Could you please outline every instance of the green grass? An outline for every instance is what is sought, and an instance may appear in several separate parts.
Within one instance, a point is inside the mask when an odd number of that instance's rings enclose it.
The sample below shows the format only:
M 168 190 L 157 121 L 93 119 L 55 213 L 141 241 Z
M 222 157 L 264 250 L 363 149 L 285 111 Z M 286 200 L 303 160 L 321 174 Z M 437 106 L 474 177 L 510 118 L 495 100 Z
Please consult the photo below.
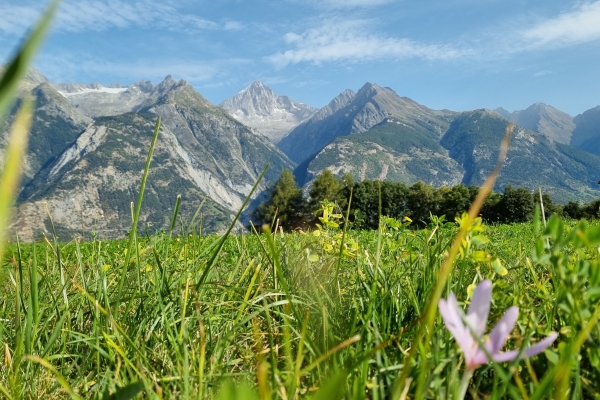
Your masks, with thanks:
M 131 259 L 120 298 L 118 285 L 128 259 L 125 241 L 20 244 L 12 244 L 3 263 L 0 308 L 0 342 L 13 360 L 0 368 L 0 388 L 13 398 L 65 398 L 68 389 L 85 398 L 97 398 L 139 381 L 143 386 L 146 398 L 215 398 L 224 382 L 247 383 L 265 398 L 304 398 L 328 389 L 328 384 L 334 382 L 334 398 L 389 398 L 411 347 L 420 344 L 414 336 L 446 252 L 457 229 L 444 221 L 419 231 L 387 226 L 378 231 L 347 232 L 343 254 L 339 256 L 341 230 L 322 230 L 316 233 L 269 234 L 232 236 L 226 239 L 205 282 L 194 288 L 222 238 L 216 235 L 201 236 L 193 232 L 178 236 L 166 234 L 137 239 L 139 250 Z M 481 234 L 472 231 L 445 289 L 466 303 L 468 286 L 485 278 L 493 279 L 495 289 L 490 321 L 497 321 L 510 305 L 520 306 L 519 322 L 510 338 L 507 349 L 540 339 L 553 330 L 562 333 L 553 350 L 525 362 L 478 368 L 469 389 L 482 398 L 533 398 L 547 375 L 551 382 L 539 398 L 552 398 L 562 387 L 553 381 L 557 369 L 567 367 L 566 379 L 572 398 L 596 398 L 600 393 L 600 352 L 598 327 L 593 325 L 588 339 L 575 348 L 577 335 L 597 317 L 599 284 L 598 227 L 564 225 L 555 217 L 546 232 L 552 248 L 544 250 L 545 238 L 530 224 L 487 227 Z M 424 381 L 426 398 L 452 398 L 463 369 L 459 350 L 437 316 L 428 356 L 413 358 L 408 398 L 413 398 L 417 382 Z M 504 277 L 496 274 L 490 261 L 481 261 L 481 250 L 499 258 L 509 272 Z M 55 371 L 43 366 L 37 357 L 52 365 Z M 483 234 L 491 240 L 484 246 Z

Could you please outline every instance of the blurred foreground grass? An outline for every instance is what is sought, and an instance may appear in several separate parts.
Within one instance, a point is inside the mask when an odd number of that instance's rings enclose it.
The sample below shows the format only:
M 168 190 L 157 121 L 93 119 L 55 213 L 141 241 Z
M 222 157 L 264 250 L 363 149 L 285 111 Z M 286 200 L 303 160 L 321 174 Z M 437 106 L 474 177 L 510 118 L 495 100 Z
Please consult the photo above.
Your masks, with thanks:
M 227 237 L 203 285 L 195 286 L 222 238 L 216 235 L 200 236 L 191 231 L 175 236 L 164 234 L 138 239 L 138 252 L 131 258 L 122 294 L 117 304 L 118 287 L 129 247 L 125 241 L 56 244 L 48 242 L 9 247 L 3 267 L 0 306 L 0 340 L 5 354 L 0 373 L 0 391 L 10 398 L 64 398 L 68 391 L 85 398 L 103 398 L 135 384 L 149 398 L 216 398 L 224 382 L 236 383 L 222 390 L 224 398 L 238 398 L 245 382 L 259 398 L 305 398 L 315 394 L 322 398 L 389 399 L 411 346 L 420 344 L 414 333 L 457 227 L 442 220 L 421 231 L 412 231 L 398 221 L 387 219 L 379 231 L 349 232 L 342 243 L 340 229 L 327 228 L 307 233 L 245 235 Z M 517 348 L 544 337 L 551 331 L 561 332 L 553 348 L 530 360 L 478 368 L 469 389 L 475 398 L 561 398 L 566 387 L 569 398 L 597 398 L 600 394 L 600 353 L 597 304 L 600 297 L 599 251 L 600 227 L 564 223 L 554 217 L 544 232 L 529 224 L 484 227 L 476 223 L 469 233 L 445 289 L 456 293 L 460 302 L 468 303 L 469 286 L 488 277 L 495 285 L 490 321 L 496 321 L 511 304 L 520 307 L 519 321 L 506 347 Z M 413 398 L 415 383 L 424 380 L 427 398 L 454 398 L 463 367 L 461 354 L 438 316 L 427 357 L 414 357 L 407 398 Z

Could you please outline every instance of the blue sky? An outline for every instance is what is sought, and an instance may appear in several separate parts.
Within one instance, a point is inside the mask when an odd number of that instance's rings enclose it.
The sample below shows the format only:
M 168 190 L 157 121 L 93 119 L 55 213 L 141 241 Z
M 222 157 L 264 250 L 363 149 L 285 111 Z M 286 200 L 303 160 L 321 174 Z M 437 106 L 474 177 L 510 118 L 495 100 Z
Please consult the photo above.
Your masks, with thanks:
M 255 80 L 261 80 L 278 93 L 317 107 L 323 106 L 346 88 L 357 90 L 367 81 L 386 86 L 431 108 L 457 110 L 503 107 L 512 110 L 525 108 L 535 102 L 543 102 L 575 115 L 600 104 L 600 1 L 456 0 L 211 0 L 64 0 L 51 33 L 36 60 L 35 67 L 53 81 L 128 85 L 139 80 L 150 80 L 158 84 L 168 73 L 176 79 L 185 79 L 210 101 L 217 103 L 234 94 Z M 0 0 L 0 62 L 5 62 L 48 2 L 40 0 Z

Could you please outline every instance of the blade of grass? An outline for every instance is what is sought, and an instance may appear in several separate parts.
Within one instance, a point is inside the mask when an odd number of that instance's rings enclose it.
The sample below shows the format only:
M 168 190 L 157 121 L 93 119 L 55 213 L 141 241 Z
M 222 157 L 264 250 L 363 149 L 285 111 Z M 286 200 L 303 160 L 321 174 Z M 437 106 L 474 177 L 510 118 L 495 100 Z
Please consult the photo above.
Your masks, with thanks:
M 468 233 L 472 223 L 477 217 L 488 195 L 492 191 L 497 177 L 504 163 L 514 127 L 512 122 L 507 125 L 504 137 L 501 144 L 498 160 L 494 169 L 482 186 L 469 210 L 467 220 L 462 223 L 447 256 L 443 262 L 435 285 L 424 312 L 420 317 L 420 322 L 417 334 L 414 336 L 423 346 L 413 345 L 404 365 L 402 372 L 396 381 L 392 398 L 399 398 L 403 391 L 413 364 L 412 360 L 420 350 L 424 354 L 428 354 L 438 304 L 453 266 L 454 261 Z M 415 398 L 424 398 L 425 379 L 428 366 L 427 357 L 423 356 L 421 362 L 419 379 Z
M 0 81 L 0 118 L 4 115 L 5 111 L 17 90 L 19 82 L 26 73 L 33 57 L 41 44 L 44 37 L 49 28 L 52 19 L 57 10 L 60 0 L 53 0 L 50 4 L 43 16 L 21 47 L 17 54 L 8 65 Z
M 249 202 L 253 194 L 269 168 L 269 164 L 267 164 L 263 170 L 240 208 L 234 218 L 225 234 L 223 235 L 218 244 L 211 257 L 205 267 L 203 272 L 194 289 L 198 292 L 200 287 L 205 281 L 207 279 L 208 275 L 215 263 L 217 258 L 221 251 L 224 245 L 226 240 L 237 222 L 243 211 Z
M 26 98 L 23 102 L 21 108 L 18 113 L 12 127 L 8 144 L 6 150 L 4 167 L 0 179 L 0 260 L 2 258 L 6 241 L 6 232 L 10 222 L 12 207 L 16 197 L 18 188 L 20 183 L 21 169 L 27 148 L 29 133 L 32 118 L 33 104 L 31 98 Z
M 135 242 L 136 242 L 137 230 L 137 226 L 142 205 L 143 197 L 151 163 L 161 124 L 161 117 L 158 116 L 153 135 L 144 170 L 137 202 L 134 214 L 132 226 L 129 239 L 128 248 L 119 283 L 115 304 L 115 312 L 120 303 L 123 287 L 130 263 L 132 250 Z

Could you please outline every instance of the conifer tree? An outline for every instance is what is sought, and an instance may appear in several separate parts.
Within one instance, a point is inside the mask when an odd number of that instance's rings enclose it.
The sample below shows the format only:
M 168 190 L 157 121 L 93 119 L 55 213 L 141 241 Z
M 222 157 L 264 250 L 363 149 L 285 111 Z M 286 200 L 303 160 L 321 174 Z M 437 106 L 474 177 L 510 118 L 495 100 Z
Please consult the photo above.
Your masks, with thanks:
M 270 191 L 269 198 L 267 201 L 260 204 L 253 214 L 254 223 L 269 224 L 276 218 L 279 220 L 279 225 L 287 229 L 292 229 L 301 224 L 305 209 L 305 201 L 302 195 L 302 190 L 298 187 L 293 174 L 289 169 L 283 169 L 278 180 Z
M 321 203 L 325 200 L 333 202 L 337 202 L 341 190 L 343 186 L 342 182 L 337 178 L 333 174 L 330 170 L 326 169 L 313 181 L 312 187 L 309 193 L 309 203 L 310 211 L 314 212 L 320 209 Z

